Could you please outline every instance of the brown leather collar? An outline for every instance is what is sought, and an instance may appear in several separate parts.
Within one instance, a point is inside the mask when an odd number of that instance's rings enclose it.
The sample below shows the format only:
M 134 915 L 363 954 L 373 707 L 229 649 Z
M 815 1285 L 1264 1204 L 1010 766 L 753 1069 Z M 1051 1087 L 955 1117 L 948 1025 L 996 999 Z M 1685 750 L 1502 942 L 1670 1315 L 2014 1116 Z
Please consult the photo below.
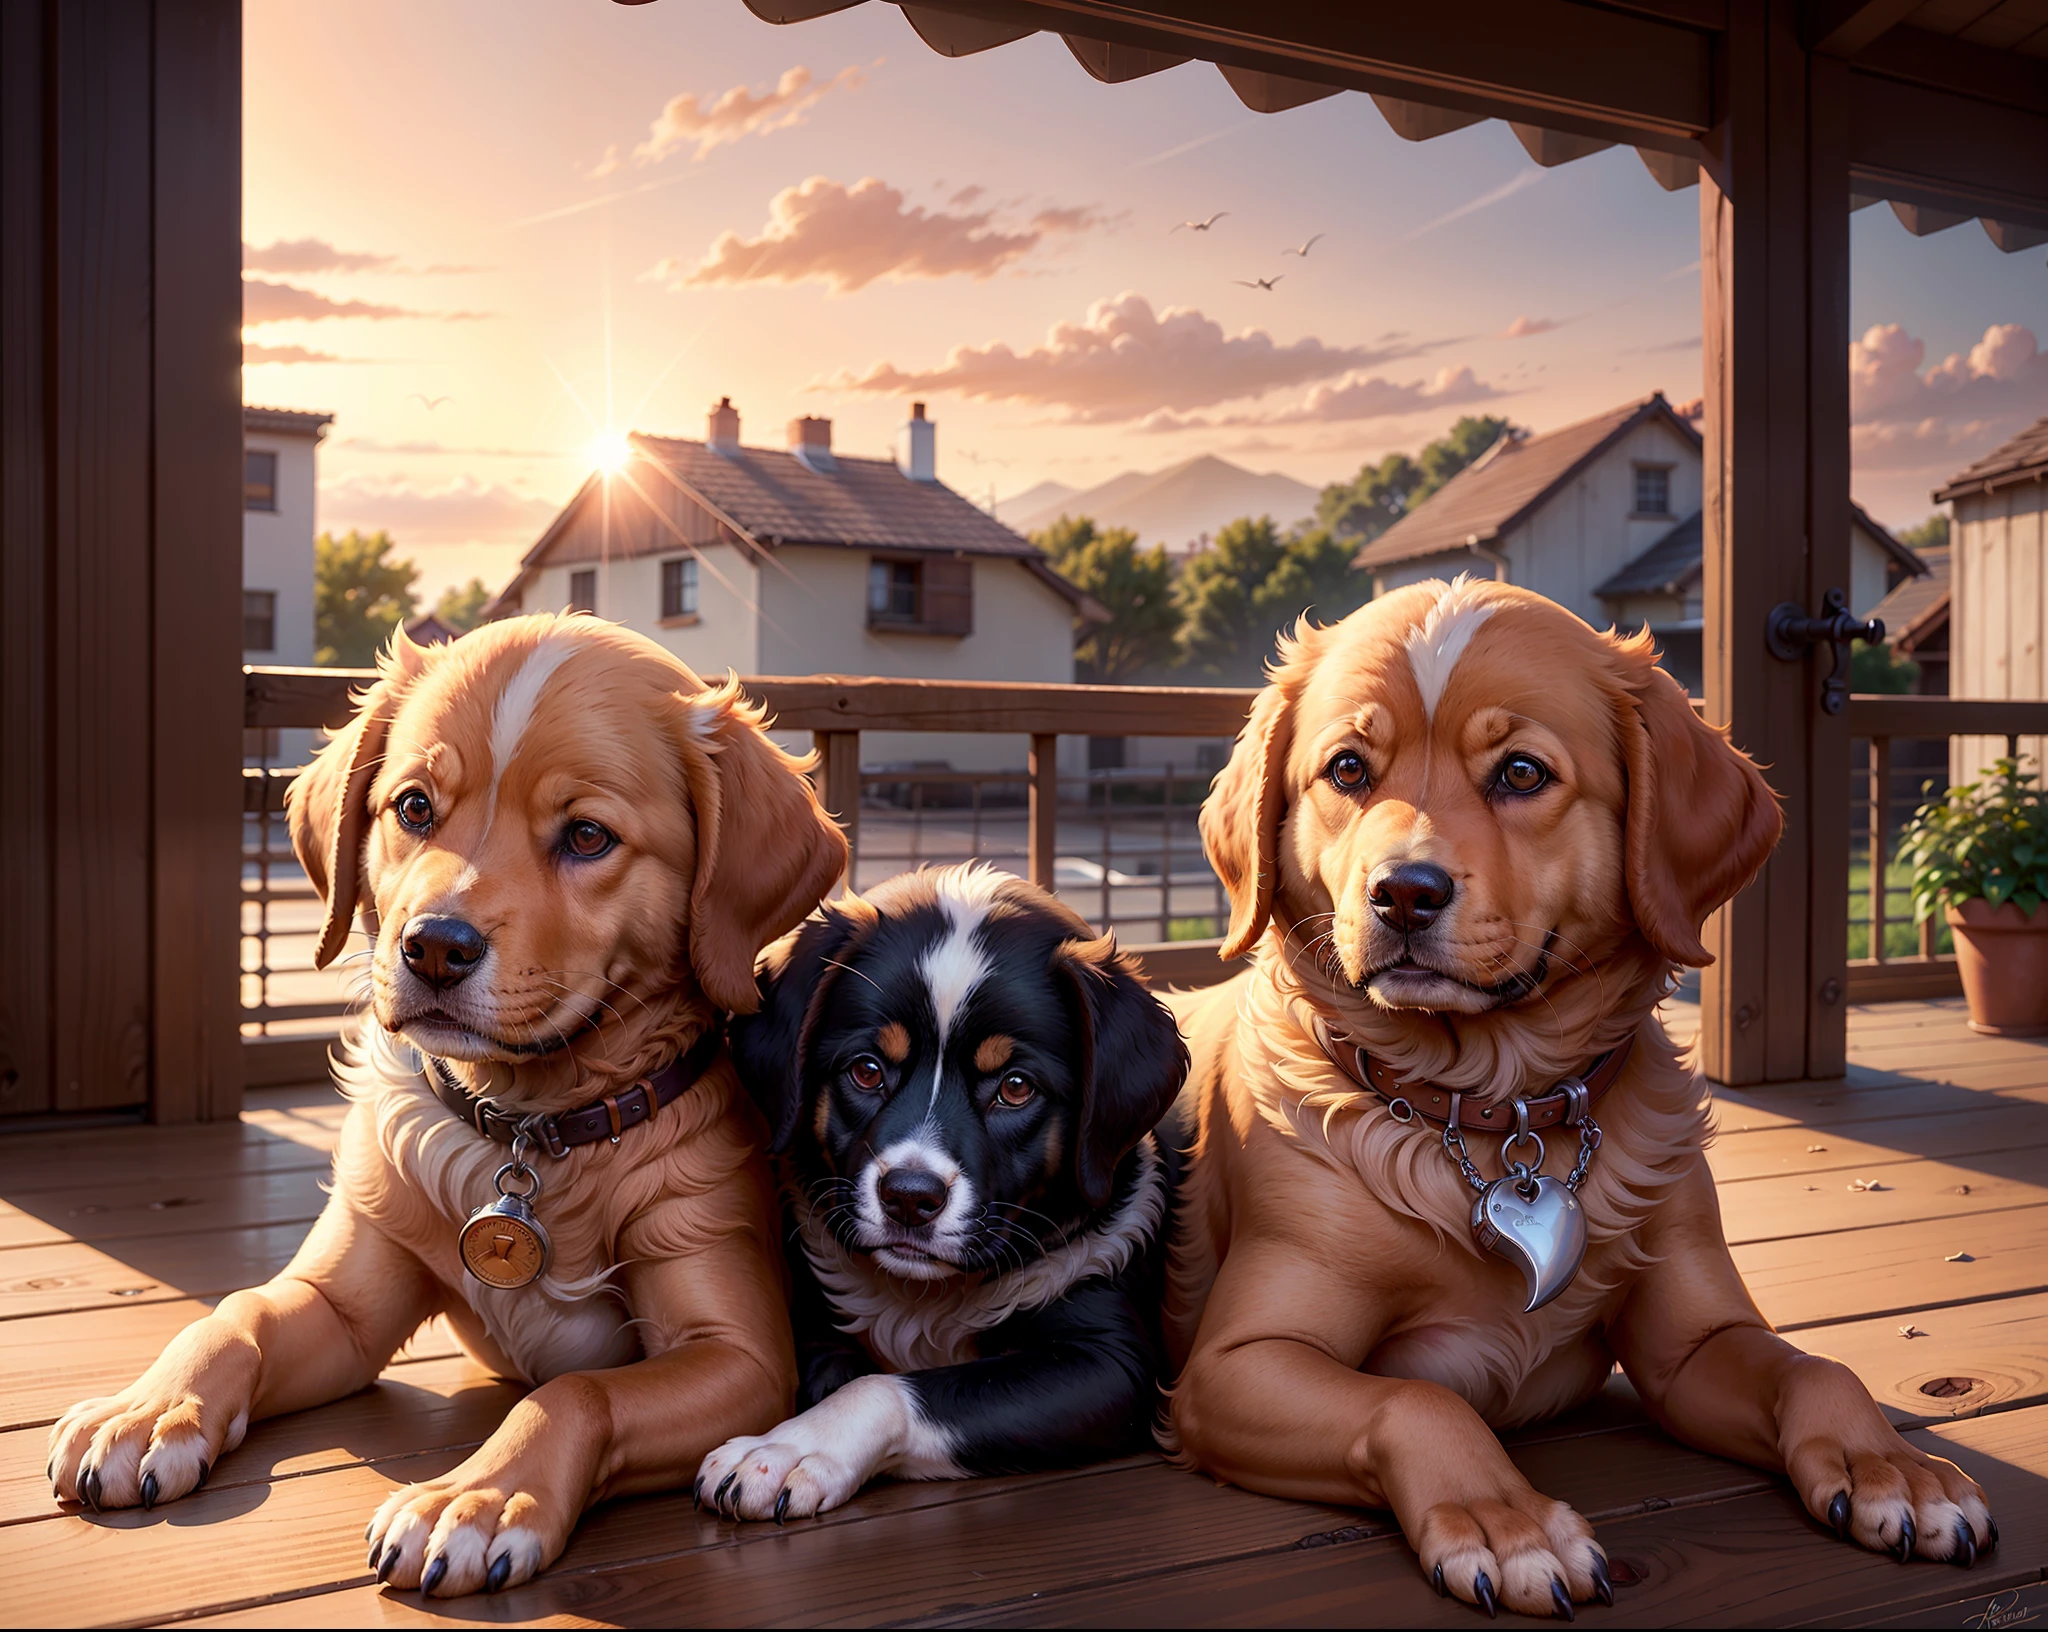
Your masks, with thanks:
M 1518 1126 L 1514 1103 L 1487 1106 L 1474 1112 L 1459 1105 L 1460 1099 L 1471 1097 L 1430 1082 L 1405 1082 L 1393 1068 L 1371 1058 L 1364 1048 L 1339 1040 L 1319 1014 L 1312 1023 L 1316 1039 L 1330 1059 L 1351 1078 L 1387 1101 L 1399 1120 L 1407 1121 L 1418 1115 L 1432 1122 L 1448 1124 L 1455 1113 L 1464 1128 L 1509 1133 Z M 1527 1109 L 1526 1129 L 1538 1132 L 1561 1123 L 1574 1123 L 1617 1081 L 1633 1052 L 1634 1035 L 1595 1060 L 1581 1077 L 1566 1078 L 1553 1093 L 1521 1102 Z
M 490 1099 L 473 1095 L 450 1077 L 439 1059 L 428 1058 L 428 1082 L 444 1105 L 489 1139 L 510 1145 L 522 1128 L 553 1157 L 562 1158 L 570 1148 L 608 1138 L 615 1143 L 625 1130 L 651 1120 L 656 1113 L 694 1085 L 710 1067 L 724 1044 L 722 1028 L 714 1024 L 685 1052 L 659 1071 L 620 1093 L 609 1094 L 574 1110 L 538 1117 L 507 1111 Z

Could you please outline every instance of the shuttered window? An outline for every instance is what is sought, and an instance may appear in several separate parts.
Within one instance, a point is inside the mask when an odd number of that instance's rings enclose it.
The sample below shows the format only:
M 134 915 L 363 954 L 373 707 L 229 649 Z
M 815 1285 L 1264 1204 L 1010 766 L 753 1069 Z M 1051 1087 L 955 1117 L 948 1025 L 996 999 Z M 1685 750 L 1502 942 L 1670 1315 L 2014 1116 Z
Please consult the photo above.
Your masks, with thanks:
M 973 630 L 973 584 L 971 560 L 963 558 L 942 558 L 923 562 L 923 600 L 921 622 L 930 632 L 959 636 L 970 635 Z
M 869 563 L 867 621 L 870 627 L 907 632 L 963 636 L 973 633 L 973 597 L 972 560 L 964 558 L 928 557 L 916 559 L 874 559 Z

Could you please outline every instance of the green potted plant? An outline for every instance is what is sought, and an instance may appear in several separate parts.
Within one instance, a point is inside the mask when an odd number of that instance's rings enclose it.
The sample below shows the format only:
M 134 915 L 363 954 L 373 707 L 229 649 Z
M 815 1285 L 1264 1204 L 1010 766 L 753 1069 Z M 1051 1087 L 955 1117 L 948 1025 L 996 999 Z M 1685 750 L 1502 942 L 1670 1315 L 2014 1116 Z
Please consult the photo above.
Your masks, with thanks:
M 1976 779 L 1922 805 L 1900 833 L 1898 855 L 1913 868 L 1913 906 L 1916 917 L 1929 916 L 1939 905 L 1952 931 L 1973 1030 L 1998 1035 L 2048 1034 L 2048 805 L 2037 773 L 2022 770 L 2016 758 L 2000 758 Z

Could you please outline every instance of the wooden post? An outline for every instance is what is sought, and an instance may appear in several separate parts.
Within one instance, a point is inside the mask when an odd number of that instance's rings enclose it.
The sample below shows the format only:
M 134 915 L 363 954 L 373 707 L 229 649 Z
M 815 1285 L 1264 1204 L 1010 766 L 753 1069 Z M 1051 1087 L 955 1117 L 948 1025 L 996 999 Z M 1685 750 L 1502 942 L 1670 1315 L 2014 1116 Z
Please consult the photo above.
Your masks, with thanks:
M 1036 733 L 1030 738 L 1027 836 L 1029 881 L 1051 892 L 1055 885 L 1055 867 L 1058 794 L 1057 735 Z
M 841 827 L 849 846 L 849 864 L 842 886 L 849 891 L 856 889 L 861 792 L 860 777 L 860 733 L 856 731 L 814 731 L 814 744 L 820 760 L 820 798 L 825 807 Z
M 1892 738 L 1885 736 L 1869 738 L 1868 843 L 1869 868 L 1868 893 L 1870 920 L 1870 958 L 1884 962 L 1887 915 L 1888 865 L 1887 833 L 1892 760 Z
M 1831 652 L 1788 664 L 1769 656 L 1764 629 L 1771 606 L 1789 600 L 1816 611 L 1827 588 L 1849 586 L 1847 67 L 1801 49 L 1794 0 L 1733 0 L 1715 77 L 1716 111 L 1700 188 L 1705 421 L 1705 668 L 1707 715 L 1764 765 L 1785 806 L 1785 836 L 1761 879 L 1719 915 L 1706 934 L 1717 961 L 1703 976 L 1702 1057 L 1708 1075 L 1728 1085 L 1841 1077 L 1846 1068 L 1846 942 L 1848 834 L 1841 796 L 1848 775 L 1848 717 L 1821 712 L 1819 690 Z

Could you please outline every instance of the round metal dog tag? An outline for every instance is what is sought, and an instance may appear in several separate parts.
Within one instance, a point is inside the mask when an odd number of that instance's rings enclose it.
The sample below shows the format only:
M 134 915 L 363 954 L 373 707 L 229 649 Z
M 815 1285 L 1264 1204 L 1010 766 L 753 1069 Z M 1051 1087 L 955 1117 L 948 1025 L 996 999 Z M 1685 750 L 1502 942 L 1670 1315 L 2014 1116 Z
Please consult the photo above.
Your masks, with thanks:
M 540 1194 L 539 1176 L 517 1163 L 504 1166 L 497 1175 L 498 1200 L 475 1210 L 459 1232 L 459 1250 L 467 1272 L 493 1288 L 508 1290 L 527 1286 L 546 1271 L 552 1248 L 547 1232 L 535 1216 L 531 1204 Z M 516 1171 L 531 1181 L 524 1195 L 505 1190 L 505 1179 Z

